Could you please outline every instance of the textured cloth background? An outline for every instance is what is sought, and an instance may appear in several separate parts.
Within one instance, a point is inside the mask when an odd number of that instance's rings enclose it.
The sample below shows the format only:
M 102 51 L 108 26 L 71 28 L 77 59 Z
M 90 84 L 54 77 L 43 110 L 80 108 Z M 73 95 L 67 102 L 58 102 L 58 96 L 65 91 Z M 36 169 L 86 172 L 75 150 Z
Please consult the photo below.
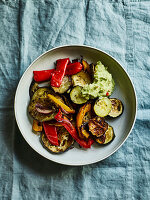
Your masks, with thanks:
M 123 200 L 150 200 L 150 0 L 0 0 L 0 123 L 0 200 L 54 200 L 90 200 Z M 25 141 L 21 135 L 16 124 L 13 109 L 14 94 L 19 80 L 24 71 L 33 60 L 42 53 L 54 47 L 65 44 L 84 44 L 99 48 L 109 53 L 119 60 L 124 67 L 128 72 L 135 86 L 138 98 L 138 111 L 137 118 L 134 129 L 126 142 L 115 154 L 101 162 L 87 166 L 77 167 L 64 166 L 47 160 L 36 153 Z

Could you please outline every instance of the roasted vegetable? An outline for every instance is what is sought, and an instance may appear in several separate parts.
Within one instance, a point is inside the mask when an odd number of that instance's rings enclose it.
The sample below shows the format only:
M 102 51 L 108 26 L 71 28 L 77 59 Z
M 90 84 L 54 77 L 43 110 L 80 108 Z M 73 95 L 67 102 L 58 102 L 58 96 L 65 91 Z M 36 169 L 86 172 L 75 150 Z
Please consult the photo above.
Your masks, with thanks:
M 66 70 L 67 65 L 69 62 L 70 61 L 69 58 L 64 58 L 66 59 L 60 59 L 56 61 L 56 69 L 52 72 L 51 79 L 50 84 L 51 82 L 51 86 L 56 87 L 60 87 L 62 83 L 62 81 L 64 77 Z
M 89 130 L 94 136 L 99 137 L 103 135 L 106 131 L 108 128 L 108 123 L 103 119 L 105 118 L 99 117 L 98 116 L 90 120 L 88 124 L 89 126 Z
M 93 76 L 95 71 L 95 66 L 92 62 L 90 65 L 91 72 Z
M 106 136 L 105 133 L 99 137 L 95 137 L 95 141 L 100 144 L 104 144 Z
M 82 60 L 82 63 L 84 71 L 86 71 L 90 74 L 91 74 L 91 70 L 90 65 L 86 62 L 88 61 Z
M 80 138 L 86 139 L 84 138 L 89 138 L 90 136 L 88 129 L 88 124 L 87 123 L 83 123 L 80 128 L 80 130 L 79 134 Z
M 55 69 L 51 69 L 49 70 L 35 71 L 33 71 L 34 79 L 37 83 L 38 82 L 49 81 L 51 77 L 52 73 L 54 70 Z
M 82 56 L 81 58 L 77 58 L 72 60 L 72 63 L 76 63 L 77 62 L 82 63 Z
M 66 129 L 76 141 L 81 147 L 86 148 L 90 148 L 91 146 L 94 142 L 94 140 L 92 138 L 88 138 L 88 140 L 86 140 L 79 138 L 79 135 L 78 135 L 76 130 L 72 123 L 69 121 L 67 117 L 63 116 L 61 110 L 59 110 L 59 111 L 55 117 L 56 120 L 63 125 Z
M 118 99 L 112 98 L 110 99 L 112 106 L 111 107 L 111 111 L 109 112 L 109 116 L 113 117 L 117 117 L 121 115 L 123 111 L 123 105 L 121 101 Z
M 41 132 L 43 128 L 41 123 L 36 120 L 33 120 L 32 129 L 36 132 Z
M 61 87 L 52 87 L 54 91 L 54 92 L 59 93 L 61 94 L 66 92 L 70 87 L 72 84 L 71 80 L 68 76 L 64 76 L 64 77 L 60 86 Z
M 105 135 L 100 136 L 102 137 L 96 138 L 96 142 L 98 142 L 100 144 L 107 144 L 111 142 L 114 138 L 115 137 L 113 129 L 109 124 L 107 131 L 103 134 Z
M 70 93 L 70 97 L 73 102 L 77 104 L 82 104 L 87 102 L 87 99 L 81 96 L 81 92 L 82 88 L 83 87 L 77 86 L 75 87 L 74 87 Z
M 110 100 L 106 97 L 104 97 L 96 101 L 95 105 L 94 106 L 94 110 L 96 114 L 97 115 L 101 117 L 105 117 L 106 116 L 110 113 L 112 105 Z
M 90 118 L 90 117 L 91 116 L 87 117 L 91 110 L 91 105 L 92 104 L 88 103 L 84 105 L 80 108 L 80 109 L 77 115 L 76 120 L 76 124 L 77 128 L 80 138 L 85 138 L 83 137 L 87 138 L 91 135 L 89 133 L 86 129 L 85 126 L 86 122 L 87 124 Z
M 52 125 L 49 125 L 48 122 L 43 122 L 44 131 L 49 141 L 52 145 L 54 145 L 58 146 L 59 145 L 58 140 L 57 131 L 56 126 Z
M 72 75 L 76 74 L 81 71 L 83 67 L 81 63 L 79 62 L 74 62 L 76 63 L 71 63 L 67 65 L 67 66 L 65 74 L 68 75 Z
M 58 111 L 58 107 L 51 101 L 50 100 L 47 95 L 52 93 L 52 91 L 50 89 L 46 88 L 39 88 L 33 95 L 33 96 L 30 101 L 28 108 L 29 114 L 35 119 L 40 122 L 48 121 L 52 119 L 54 119 L 54 117 Z
M 49 99 L 55 103 L 57 105 L 63 109 L 68 113 L 75 113 L 75 110 L 74 110 L 70 108 L 65 104 L 62 102 L 57 98 L 53 95 L 49 94 L 48 95 Z
M 33 80 L 31 83 L 29 90 L 30 99 L 31 97 L 32 99 L 33 94 L 39 89 L 39 87 L 38 83 Z
M 71 147 L 74 142 L 74 139 L 72 137 L 64 127 L 59 127 L 61 128 L 57 128 L 57 131 L 59 144 L 58 146 L 52 145 L 47 138 L 44 132 L 43 134 L 42 132 L 41 137 L 41 142 L 43 146 L 44 147 L 48 150 L 53 153 L 59 153 L 64 152 Z
M 89 74 L 83 71 L 82 71 L 74 75 L 72 75 L 71 79 L 72 77 L 73 86 L 81 86 L 82 87 L 86 85 L 86 84 L 90 84 L 92 82 L 91 78 Z
M 57 127 L 58 125 L 58 127 L 63 126 L 55 120 L 51 120 L 47 123 L 50 125 L 55 126 Z

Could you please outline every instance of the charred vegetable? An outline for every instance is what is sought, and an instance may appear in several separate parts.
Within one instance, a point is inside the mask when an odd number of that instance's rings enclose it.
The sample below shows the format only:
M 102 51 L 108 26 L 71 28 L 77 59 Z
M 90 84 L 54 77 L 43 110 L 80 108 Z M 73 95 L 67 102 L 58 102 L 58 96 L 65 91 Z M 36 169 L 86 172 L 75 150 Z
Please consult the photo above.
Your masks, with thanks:
M 58 127 L 63 126 L 55 120 L 51 120 L 47 123 L 50 125 L 57 126 L 55 127 L 60 126 Z
M 67 117 L 65 117 L 61 111 L 60 109 L 59 111 L 55 117 L 55 119 L 63 125 L 70 134 L 76 141 L 81 147 L 86 148 L 90 148 L 91 146 L 94 142 L 95 141 L 91 138 L 88 138 L 88 140 L 86 140 L 79 138 L 79 136 L 74 125 L 73 126 L 73 122 L 72 124 Z
M 109 112 L 109 116 L 113 117 L 117 117 L 121 115 L 123 111 L 123 105 L 121 101 L 118 99 L 112 98 L 110 99 L 112 106 L 111 107 L 111 111 Z
M 49 125 L 48 122 L 43 122 L 43 126 L 45 134 L 46 134 L 47 138 L 52 145 L 54 145 L 58 146 L 59 145 L 58 140 L 57 131 L 56 126 L 52 125 Z
M 31 97 L 32 99 L 33 94 L 39 89 L 39 87 L 38 83 L 33 80 L 31 83 L 29 90 L 30 99 Z
M 61 101 L 53 95 L 52 94 L 48 94 L 48 98 L 58 106 L 62 108 L 62 109 L 68 113 L 75 113 L 75 110 L 72 109 Z
M 54 91 L 54 92 L 59 93 L 61 94 L 66 92 L 70 87 L 72 85 L 71 80 L 68 76 L 64 76 L 64 77 L 60 86 L 61 87 L 52 87 Z
M 89 130 L 94 136 L 99 137 L 103 135 L 106 131 L 108 128 L 108 124 L 109 123 L 105 122 L 104 118 L 100 117 L 96 117 L 92 119 L 91 119 L 88 124 L 89 126 Z
M 49 81 L 51 77 L 51 75 L 54 70 L 55 69 L 51 69 L 49 70 L 35 71 L 33 71 L 34 76 L 34 80 L 37 82 L 40 82 Z
M 103 134 L 105 135 L 100 136 L 102 137 L 96 138 L 96 142 L 98 142 L 100 144 L 107 144 L 111 142 L 114 138 L 115 137 L 113 129 L 109 124 L 107 131 Z
M 95 65 L 92 63 L 91 62 L 90 67 L 91 71 L 94 76 L 95 69 Z
M 77 86 L 75 87 L 74 87 L 70 93 L 70 97 L 73 102 L 77 104 L 82 104 L 87 102 L 87 99 L 81 96 L 81 92 L 82 88 L 83 87 Z
M 83 67 L 81 63 L 79 62 L 76 62 L 68 64 L 66 70 L 65 74 L 68 75 L 72 75 L 76 74 L 81 71 Z
M 33 120 L 32 129 L 37 132 L 41 132 L 43 128 L 41 123 L 36 120 Z
M 80 72 L 74 75 L 72 75 L 72 81 L 74 86 L 81 86 L 82 87 L 86 85 L 86 84 L 90 84 L 92 82 L 91 78 L 89 74 L 83 71 Z
M 95 141 L 100 144 L 104 144 L 106 136 L 105 133 L 103 135 L 99 137 L 95 137 Z
M 67 65 L 69 62 L 70 61 L 69 58 L 64 58 L 66 59 L 60 59 L 56 61 L 56 67 L 54 71 L 52 72 L 51 76 L 51 80 L 50 82 L 51 86 L 56 87 L 60 87 L 62 83 L 62 81 L 64 77 Z
M 33 96 L 30 101 L 28 108 L 29 114 L 35 119 L 40 122 L 48 121 L 52 119 L 54 119 L 54 117 L 57 113 L 58 111 L 58 107 L 51 101 L 50 100 L 47 95 L 50 94 L 51 94 L 52 91 L 50 89 L 46 88 L 39 88 L 33 95 Z
M 84 71 L 86 71 L 90 74 L 91 74 L 91 70 L 90 65 L 86 62 L 88 61 L 82 60 L 82 63 Z
M 56 153 L 60 153 L 65 151 L 71 147 L 74 142 L 74 139 L 72 137 L 64 127 L 59 127 L 61 128 L 57 128 L 58 137 L 59 145 L 57 146 L 51 144 L 44 133 L 41 134 L 41 142 L 43 146 L 44 147 L 51 152 Z
M 80 130 L 79 134 L 80 138 L 89 138 L 90 136 L 88 129 L 88 124 L 87 123 L 83 123 L 80 128 Z
M 106 97 L 104 97 L 96 101 L 95 105 L 94 106 L 94 110 L 96 114 L 97 115 L 101 117 L 105 117 L 106 116 L 110 113 L 112 105 L 110 100 Z
M 86 129 L 86 125 L 89 121 L 91 117 L 90 110 L 91 112 L 91 105 L 92 104 L 88 103 L 86 104 L 80 108 L 80 109 L 77 115 L 76 120 L 76 124 L 80 138 L 85 138 L 83 137 L 87 138 L 91 135 L 89 133 Z

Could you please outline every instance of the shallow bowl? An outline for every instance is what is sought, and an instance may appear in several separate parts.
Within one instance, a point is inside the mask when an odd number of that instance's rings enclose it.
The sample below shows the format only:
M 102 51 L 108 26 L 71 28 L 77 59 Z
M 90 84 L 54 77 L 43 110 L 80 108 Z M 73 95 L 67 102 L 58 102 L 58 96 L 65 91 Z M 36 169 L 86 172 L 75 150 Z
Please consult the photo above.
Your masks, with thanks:
M 98 49 L 87 46 L 71 45 L 69 46 L 63 46 L 52 49 L 46 52 L 37 58 L 27 69 L 24 73 L 19 83 L 16 91 L 15 100 L 15 115 L 18 126 L 24 138 L 31 147 L 37 152 L 44 157 L 55 162 L 68 165 L 85 165 L 97 162 L 102 160 L 108 157 L 118 150 L 128 137 L 133 127 L 135 121 L 136 115 L 136 96 L 134 87 L 131 80 L 128 75 L 119 62 L 114 59 L 113 57 L 102 51 Z M 108 69 L 108 70 L 112 75 L 115 82 L 115 89 L 111 97 L 119 98 L 123 103 L 124 107 L 124 111 L 122 115 L 115 119 L 107 120 L 110 125 L 114 128 L 115 138 L 109 145 L 101 146 L 94 144 L 91 148 L 86 150 L 79 148 L 77 143 L 74 148 L 62 154 L 56 155 L 52 154 L 45 149 L 43 147 L 40 142 L 40 138 L 32 132 L 32 125 L 31 120 L 28 114 L 27 108 L 30 100 L 29 93 L 29 89 L 31 82 L 33 78 L 33 71 L 54 68 L 54 62 L 58 59 L 68 57 L 71 59 L 79 58 L 81 54 L 88 63 L 95 63 L 100 60 Z

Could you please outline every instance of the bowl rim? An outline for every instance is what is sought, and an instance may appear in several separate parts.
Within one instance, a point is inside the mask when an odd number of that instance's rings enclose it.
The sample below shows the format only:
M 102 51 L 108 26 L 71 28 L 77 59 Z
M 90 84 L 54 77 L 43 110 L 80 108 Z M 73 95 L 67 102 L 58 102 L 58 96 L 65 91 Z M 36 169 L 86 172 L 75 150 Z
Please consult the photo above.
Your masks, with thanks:
M 72 44 L 70 45 L 63 45 L 55 47 L 49 50 L 48 50 L 40 55 L 34 60 L 32 62 L 27 68 L 22 75 L 17 86 L 16 93 L 15 91 L 14 106 L 14 110 L 16 122 L 21 133 L 23 137 L 32 149 L 42 156 L 49 160 L 54 162 L 57 163 L 70 166 L 80 166 L 87 165 L 99 162 L 107 158 L 113 154 L 117 151 L 118 151 L 120 147 L 124 144 L 127 139 L 132 131 L 135 124 L 137 113 L 137 97 L 135 88 L 133 82 L 130 77 L 127 71 L 123 67 L 118 60 L 109 54 L 102 50 L 98 48 L 86 45 L 82 45 Z M 36 61 L 49 52 L 52 51 L 56 50 L 60 48 L 66 48 L 68 47 L 83 47 L 88 48 L 99 51 L 105 54 L 110 57 L 116 62 L 117 62 L 122 69 L 125 73 L 130 81 L 133 89 L 135 101 L 135 108 L 134 119 L 131 127 L 128 133 L 122 143 L 114 150 L 103 158 L 102 159 L 98 159 L 94 161 L 75 163 L 69 163 L 57 161 L 57 159 L 51 159 L 47 156 L 42 153 L 33 147 L 32 146 L 26 137 L 23 133 L 22 129 L 19 123 L 19 121 L 17 115 L 16 103 L 19 89 L 21 84 L 22 80 L 26 73 L 29 69 Z

